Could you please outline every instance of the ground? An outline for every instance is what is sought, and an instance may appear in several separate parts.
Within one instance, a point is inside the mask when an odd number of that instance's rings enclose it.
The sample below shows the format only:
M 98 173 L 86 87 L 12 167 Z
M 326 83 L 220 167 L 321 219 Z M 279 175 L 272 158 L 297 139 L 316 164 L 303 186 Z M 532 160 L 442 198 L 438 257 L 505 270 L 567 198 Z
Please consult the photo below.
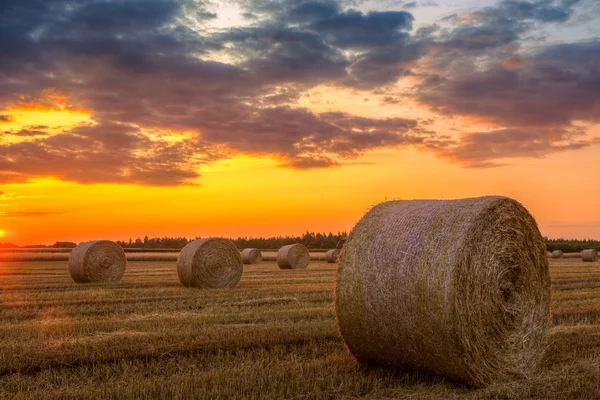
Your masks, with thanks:
M 335 265 L 313 261 L 307 270 L 279 270 L 273 261 L 256 266 L 246 266 L 242 280 L 235 290 L 202 291 L 182 287 L 178 281 L 174 262 L 129 262 L 124 280 L 115 284 L 73 284 L 64 262 L 24 262 L 0 263 L 0 398 L 197 398 L 220 399 L 247 398 L 322 399 L 334 398 L 489 399 L 505 398 L 580 399 L 600 398 L 600 263 L 584 263 L 576 259 L 551 260 L 552 290 L 552 324 L 547 352 L 540 373 L 530 380 L 505 383 L 478 390 L 412 373 L 360 366 L 346 350 L 336 327 L 332 306 Z

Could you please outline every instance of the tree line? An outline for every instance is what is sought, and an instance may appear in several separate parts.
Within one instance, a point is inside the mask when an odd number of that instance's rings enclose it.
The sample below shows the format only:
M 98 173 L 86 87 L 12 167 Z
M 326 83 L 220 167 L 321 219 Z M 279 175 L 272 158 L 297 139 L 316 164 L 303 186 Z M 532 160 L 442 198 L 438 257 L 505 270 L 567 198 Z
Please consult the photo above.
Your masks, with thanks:
M 561 250 L 566 253 L 573 253 L 580 252 L 586 249 L 595 249 L 600 251 L 600 241 L 588 239 L 589 240 L 579 240 L 561 239 L 563 238 L 556 239 L 552 239 L 544 238 L 547 246 L 548 251 Z
M 307 232 L 300 236 L 253 237 L 239 237 L 235 239 L 229 239 L 240 249 L 247 248 L 272 249 L 276 250 L 285 245 L 296 243 L 300 243 L 311 249 L 322 249 L 341 248 L 345 242 L 348 232 L 344 232 L 332 233 Z M 115 241 L 124 248 L 159 249 L 181 249 L 189 242 L 198 238 L 175 237 L 175 238 L 164 237 L 150 238 L 146 235 L 144 238 L 130 239 L 127 241 Z
M 335 233 L 323 233 L 307 232 L 299 236 L 253 237 L 239 237 L 235 239 L 231 239 L 239 249 L 248 248 L 269 249 L 276 250 L 285 245 L 295 243 L 300 243 L 311 249 L 322 249 L 341 248 L 347 237 L 347 231 Z M 116 240 L 117 244 L 126 249 L 180 249 L 193 240 L 199 238 L 173 237 L 160 237 L 150 238 L 146 236 L 142 238 L 130 239 L 126 241 Z M 600 240 L 551 239 L 545 237 L 544 240 L 547 246 L 548 251 L 561 250 L 565 252 L 580 252 L 585 249 L 595 249 L 600 251 Z M 0 248 L 74 248 L 78 243 L 66 241 L 58 241 L 51 245 L 34 245 L 20 246 L 10 243 L 0 243 Z

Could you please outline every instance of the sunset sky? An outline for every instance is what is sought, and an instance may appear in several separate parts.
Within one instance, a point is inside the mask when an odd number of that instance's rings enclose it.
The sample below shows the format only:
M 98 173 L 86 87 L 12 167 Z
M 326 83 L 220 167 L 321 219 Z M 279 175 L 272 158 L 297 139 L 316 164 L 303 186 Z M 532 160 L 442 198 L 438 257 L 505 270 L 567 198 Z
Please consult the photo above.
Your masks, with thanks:
M 600 239 L 600 0 L 541 0 L 529 1 L 419 0 L 415 1 L 289 0 L 3 0 L 0 4 L 0 242 L 23 244 L 162 236 L 255 236 L 297 234 L 307 231 L 348 231 L 370 206 L 389 199 L 458 198 L 495 194 L 510 196 L 522 202 L 537 220 L 544 236 Z

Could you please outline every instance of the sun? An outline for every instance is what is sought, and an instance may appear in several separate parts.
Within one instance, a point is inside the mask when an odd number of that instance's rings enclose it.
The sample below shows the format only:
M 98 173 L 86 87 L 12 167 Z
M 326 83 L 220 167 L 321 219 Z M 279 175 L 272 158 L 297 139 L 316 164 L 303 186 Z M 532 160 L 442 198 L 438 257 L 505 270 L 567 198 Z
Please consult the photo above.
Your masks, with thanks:
M 3 237 L 5 235 L 5 231 L 1 230 L 0 231 L 0 237 Z

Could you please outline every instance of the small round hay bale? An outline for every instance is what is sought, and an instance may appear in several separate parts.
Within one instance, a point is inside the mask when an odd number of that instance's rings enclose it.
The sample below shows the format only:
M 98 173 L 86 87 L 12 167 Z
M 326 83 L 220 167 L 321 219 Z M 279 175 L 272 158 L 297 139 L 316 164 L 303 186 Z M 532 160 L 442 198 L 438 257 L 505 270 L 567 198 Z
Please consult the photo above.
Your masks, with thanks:
M 262 261 L 262 254 L 258 249 L 252 248 L 247 248 L 242 250 L 241 255 L 244 264 L 260 264 Z
M 552 258 L 554 259 L 558 259 L 563 258 L 563 252 L 560 250 L 554 250 L 551 255 Z
M 307 268 L 310 260 L 309 250 L 302 244 L 290 244 L 292 245 L 287 245 L 280 248 L 277 254 L 277 262 L 280 269 L 302 269 Z
M 329 263 L 336 263 L 338 259 L 340 251 L 339 249 L 329 249 L 325 254 L 325 260 Z
M 594 249 L 586 249 L 581 252 L 582 257 L 582 261 L 587 262 L 597 262 L 599 258 L 598 255 L 598 251 Z
M 197 239 L 187 244 L 181 251 L 178 257 L 177 264 L 177 270 L 180 281 L 185 287 L 208 288 L 232 288 L 236 286 L 241 278 L 243 270 L 242 257 L 236 246 L 230 240 L 219 238 L 210 238 L 206 239 Z
M 69 271 L 72 278 L 76 283 L 103 282 L 117 282 L 122 278 L 125 272 L 127 260 L 124 250 L 117 243 L 107 240 L 98 240 L 81 243 L 72 250 L 69 257 Z
M 479 387 L 516 377 L 531 376 L 542 358 L 549 316 L 550 280 L 544 243 L 535 221 L 523 206 L 509 198 L 492 196 L 479 198 L 443 201 L 438 200 L 389 201 L 375 206 L 355 226 L 340 256 L 335 299 L 335 311 L 340 332 L 350 352 L 361 362 L 420 371 Z

